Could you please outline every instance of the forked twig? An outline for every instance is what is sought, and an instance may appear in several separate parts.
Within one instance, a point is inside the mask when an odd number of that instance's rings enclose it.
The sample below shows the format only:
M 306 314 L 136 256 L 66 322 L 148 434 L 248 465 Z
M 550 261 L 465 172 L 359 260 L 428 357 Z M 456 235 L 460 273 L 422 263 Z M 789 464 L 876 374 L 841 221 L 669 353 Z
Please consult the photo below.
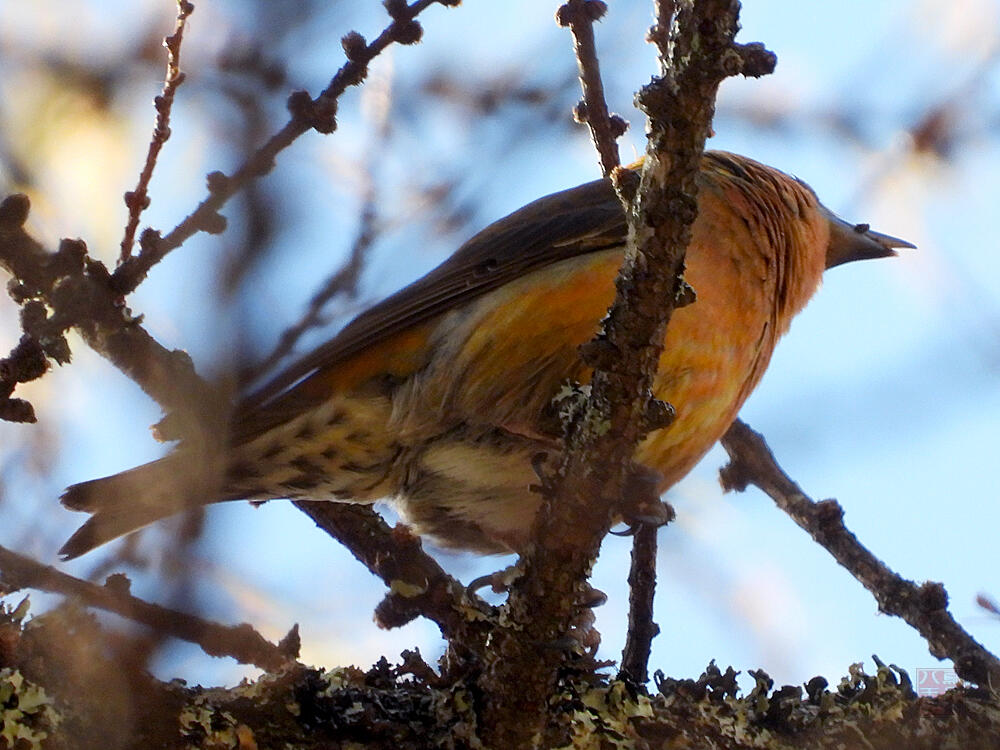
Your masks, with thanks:
M 392 43 L 413 44 L 420 40 L 423 31 L 415 17 L 433 4 L 457 5 L 458 0 L 417 0 L 410 6 L 403 0 L 387 0 L 385 5 L 393 20 L 371 44 L 355 31 L 348 34 L 341 40 L 348 60 L 335 74 L 327 87 L 314 99 L 303 91 L 293 93 L 288 100 L 290 118 L 284 126 L 261 146 L 230 176 L 217 171 L 208 175 L 207 183 L 209 194 L 195 210 L 164 236 L 152 230 L 145 230 L 140 237 L 140 254 L 129 258 L 116 269 L 112 279 L 114 287 L 120 294 L 128 294 L 138 286 L 152 267 L 197 232 L 219 233 L 225 230 L 226 222 L 219 212 L 226 202 L 247 183 L 270 172 L 278 154 L 311 128 L 323 133 L 329 133 L 336 129 L 337 100 L 348 87 L 360 84 L 366 76 L 370 62 Z

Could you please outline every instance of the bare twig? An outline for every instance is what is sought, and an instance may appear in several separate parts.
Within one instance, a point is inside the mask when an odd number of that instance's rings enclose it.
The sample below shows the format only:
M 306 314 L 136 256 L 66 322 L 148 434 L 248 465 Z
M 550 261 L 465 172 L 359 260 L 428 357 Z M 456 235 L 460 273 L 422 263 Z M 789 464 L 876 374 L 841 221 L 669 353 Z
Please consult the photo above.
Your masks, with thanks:
M 648 680 L 648 663 L 653 639 L 660 631 L 659 627 L 653 620 L 653 608 L 656 585 L 656 567 L 658 527 L 648 524 L 640 524 L 634 536 L 630 571 L 628 581 L 630 587 L 628 629 L 619 676 L 637 686 L 643 686 Z
M 143 601 L 128 593 L 128 582 L 123 575 L 111 576 L 103 587 L 71 576 L 0 547 L 0 581 L 8 592 L 24 588 L 29 588 L 56 593 L 77 598 L 86 605 L 112 612 L 166 634 L 199 645 L 209 656 L 229 656 L 244 664 L 252 664 L 266 670 L 277 670 L 297 658 L 297 649 L 285 649 L 266 640 L 247 623 L 236 626 L 223 626 L 186 613 L 176 611 Z M 294 627 L 291 637 L 282 642 L 295 644 Z
M 505 615 L 514 627 L 496 633 L 481 684 L 491 697 L 486 710 L 487 742 L 499 747 L 526 747 L 543 725 L 546 697 L 551 694 L 562 655 L 558 649 L 543 647 L 561 640 L 579 607 L 587 575 L 620 505 L 627 478 L 636 471 L 631 461 L 634 448 L 647 432 L 663 425 L 651 415 L 667 413 L 650 393 L 672 308 L 691 299 L 682 275 L 684 254 L 697 209 L 695 180 L 711 123 L 717 86 L 728 75 L 762 72 L 761 58 L 734 44 L 739 7 L 737 0 L 706 0 L 683 7 L 671 29 L 670 42 L 659 50 L 665 75 L 643 88 L 636 99 L 649 116 L 647 153 L 637 191 L 629 170 L 617 169 L 612 175 L 619 193 L 628 204 L 629 240 L 625 264 L 616 282 L 618 293 L 597 343 L 587 347 L 586 363 L 594 368 L 590 397 L 581 404 L 565 438 L 565 449 L 556 476 L 545 483 L 542 508 L 536 517 L 532 544 L 523 555 L 524 575 L 513 584 Z
M 1000 661 L 967 633 L 947 611 L 948 595 L 940 583 L 929 582 L 919 585 L 896 574 L 859 542 L 843 523 L 843 508 L 834 500 L 812 501 L 781 469 L 762 437 L 738 419 L 721 440 L 730 457 L 730 463 L 721 470 L 720 476 L 724 489 L 742 491 L 751 483 L 765 492 L 801 527 L 873 594 L 882 612 L 900 617 L 917 630 L 927 641 L 931 654 L 940 659 L 952 659 L 959 677 L 982 686 L 1000 686 Z
M 577 121 L 587 123 L 600 158 L 602 173 L 606 178 L 620 163 L 617 140 L 627 130 L 628 124 L 620 115 L 610 115 L 605 98 L 594 36 L 593 23 L 603 17 L 607 10 L 607 5 L 601 0 L 569 0 L 557 10 L 556 19 L 561 26 L 569 26 L 574 38 L 574 47 L 579 68 L 579 76 L 584 98 L 576 107 L 574 113 Z
M 270 172 L 279 153 L 311 128 L 323 133 L 331 133 L 336 127 L 337 100 L 349 86 L 360 84 L 366 76 L 368 66 L 373 59 L 392 43 L 413 44 L 420 40 L 423 31 L 415 17 L 432 4 L 456 5 L 458 0 L 417 0 L 410 6 L 403 0 L 389 0 L 385 4 L 393 20 L 373 42 L 367 44 L 360 34 L 351 31 L 342 41 L 348 61 L 340 68 L 324 91 L 314 99 L 305 92 L 296 92 L 289 97 L 288 106 L 291 116 L 288 122 L 252 155 L 230 176 L 215 171 L 207 177 L 209 194 L 198 207 L 164 237 L 152 230 L 144 231 L 140 238 L 140 253 L 120 265 L 113 274 L 113 286 L 122 294 L 128 294 L 138 286 L 151 268 L 170 252 L 198 232 L 218 233 L 224 231 L 227 222 L 218 212 L 226 202 L 247 183 Z
M 125 193 L 124 202 L 130 213 L 121 245 L 120 262 L 127 260 L 131 255 L 132 248 L 142 212 L 149 206 L 148 188 L 160 151 L 170 136 L 170 115 L 177 88 L 183 83 L 185 76 L 180 70 L 180 54 L 186 22 L 194 9 L 194 5 L 186 0 L 177 0 L 177 14 L 173 33 L 164 39 L 163 44 L 167 51 L 167 69 L 161 94 L 154 99 L 154 106 L 156 110 L 156 120 L 145 163 L 135 189 Z

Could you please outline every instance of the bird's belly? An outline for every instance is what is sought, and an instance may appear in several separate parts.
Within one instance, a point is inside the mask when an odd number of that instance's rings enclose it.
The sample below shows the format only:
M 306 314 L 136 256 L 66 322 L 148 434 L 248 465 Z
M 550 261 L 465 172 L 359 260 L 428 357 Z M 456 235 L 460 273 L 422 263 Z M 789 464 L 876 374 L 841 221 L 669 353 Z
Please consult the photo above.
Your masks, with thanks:
M 540 456 L 540 447 L 529 440 L 494 429 L 474 435 L 465 429 L 437 437 L 413 452 L 412 456 L 401 461 L 402 474 L 394 504 L 401 516 L 416 532 L 430 537 L 443 547 L 467 549 L 482 553 L 501 553 L 518 551 L 529 537 L 532 524 L 541 502 L 541 496 L 531 487 L 539 482 L 532 465 L 533 456 Z
M 662 476 L 659 488 L 663 492 L 686 475 L 725 432 L 766 369 L 773 346 L 773 330 L 765 315 L 752 315 L 741 309 L 719 311 L 718 306 L 696 304 L 675 313 L 670 325 L 653 388 L 655 396 L 669 403 L 676 409 L 676 421 L 668 428 L 651 433 L 637 448 L 636 457 L 638 462 L 658 471 Z M 727 321 L 727 314 L 739 318 Z
M 404 520 L 418 533 L 431 537 L 442 546 L 473 550 L 482 553 L 518 552 L 525 546 L 542 499 L 534 485 L 541 483 L 532 464 L 544 459 L 548 469 L 558 460 L 559 446 L 500 429 L 473 431 L 468 425 L 409 450 L 412 456 L 400 460 L 395 504 Z M 656 394 L 674 403 L 679 415 L 674 424 L 647 437 L 637 449 L 635 460 L 663 475 L 659 487 L 661 493 L 680 480 L 715 443 L 731 423 L 753 378 L 752 356 L 747 352 L 747 361 L 721 351 L 714 356 L 700 359 L 698 368 L 668 369 L 670 383 Z

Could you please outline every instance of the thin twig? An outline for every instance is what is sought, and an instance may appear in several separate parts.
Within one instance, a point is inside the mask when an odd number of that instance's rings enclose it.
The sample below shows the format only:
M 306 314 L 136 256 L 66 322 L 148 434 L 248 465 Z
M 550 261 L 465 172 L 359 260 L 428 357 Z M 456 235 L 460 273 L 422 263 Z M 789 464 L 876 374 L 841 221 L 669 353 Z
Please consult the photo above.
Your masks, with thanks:
M 297 655 L 267 641 L 248 624 L 225 626 L 185 613 L 172 610 L 139 599 L 128 593 L 128 583 L 124 576 L 111 576 L 103 587 L 63 573 L 50 566 L 45 566 L 0 546 L 0 581 L 8 592 L 25 588 L 31 588 L 77 598 L 86 605 L 109 611 L 163 633 L 198 645 L 209 655 L 218 657 L 229 656 L 244 664 L 252 664 L 266 670 L 275 671 L 290 663 Z M 287 642 L 294 643 L 294 637 Z
M 724 489 L 742 491 L 751 483 L 760 488 L 801 527 L 873 594 L 881 612 L 900 617 L 914 628 L 926 639 L 931 654 L 940 659 L 952 659 L 959 677 L 982 686 L 1000 686 L 1000 661 L 962 628 L 947 611 L 948 595 L 940 583 L 929 582 L 919 585 L 896 574 L 868 550 L 843 523 L 843 508 L 834 500 L 812 501 L 781 469 L 763 438 L 738 419 L 721 440 L 730 457 L 730 463 L 721 470 L 720 476 Z
M 620 115 L 610 115 L 605 97 L 596 48 L 593 26 L 607 11 L 607 5 L 601 0 L 569 0 L 557 10 L 556 19 L 561 26 L 568 26 L 573 34 L 575 51 L 579 69 L 579 76 L 584 98 L 576 107 L 574 112 L 576 121 L 588 123 L 593 141 L 599 155 L 602 173 L 607 178 L 620 163 L 617 140 L 626 131 L 628 124 Z
M 628 629 L 621 665 L 620 676 L 638 687 L 648 683 L 648 664 L 653 640 L 660 631 L 659 627 L 653 620 L 653 609 L 656 581 L 657 536 L 659 528 L 651 524 L 639 524 L 633 539 L 630 570 L 628 581 L 630 587 Z
M 304 92 L 296 92 L 289 97 L 288 104 L 291 116 L 288 122 L 253 154 L 230 176 L 216 171 L 207 176 L 209 194 L 198 207 L 164 237 L 149 229 L 140 236 L 140 253 L 119 266 L 113 274 L 113 286 L 123 295 L 131 292 L 141 283 L 150 269 L 171 251 L 198 232 L 218 233 L 225 230 L 225 220 L 218 212 L 228 200 L 247 183 L 270 172 L 279 153 L 310 129 L 329 134 L 336 128 L 337 100 L 349 86 L 360 84 L 366 76 L 368 66 L 373 59 L 392 43 L 413 44 L 421 40 L 422 30 L 415 17 L 432 4 L 455 5 L 458 0 L 417 0 L 411 6 L 400 0 L 390 0 L 385 4 L 393 20 L 374 41 L 367 45 L 360 34 L 352 32 L 344 37 L 343 44 L 348 60 L 337 72 L 325 90 L 314 99 Z
M 338 270 L 327 279 L 323 286 L 311 299 L 307 310 L 295 324 L 285 330 L 272 350 L 261 362 L 253 365 L 252 372 L 254 376 L 268 372 L 292 352 L 299 339 L 308 331 L 323 324 L 323 311 L 334 298 L 341 294 L 354 295 L 368 251 L 374 238 L 374 227 L 375 211 L 374 204 L 366 201 L 361 216 L 361 228 L 348 258 Z
M 177 14 L 173 33 L 164 39 L 163 44 L 167 51 L 167 69 L 161 94 L 154 99 L 156 117 L 154 129 L 144 165 L 135 190 L 124 193 L 124 202 L 130 213 L 121 245 L 120 262 L 127 260 L 131 255 L 132 248 L 142 212 L 149 206 L 148 188 L 160 151 L 170 136 L 170 116 L 177 88 L 183 83 L 185 76 L 180 70 L 180 51 L 187 19 L 194 10 L 194 5 L 186 0 L 177 0 Z

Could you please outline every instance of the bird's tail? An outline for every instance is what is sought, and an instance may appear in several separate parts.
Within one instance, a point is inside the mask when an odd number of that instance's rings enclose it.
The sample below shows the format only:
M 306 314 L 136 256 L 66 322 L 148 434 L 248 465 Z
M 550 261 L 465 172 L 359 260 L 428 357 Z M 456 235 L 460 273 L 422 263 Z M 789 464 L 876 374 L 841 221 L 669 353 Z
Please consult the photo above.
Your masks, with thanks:
M 208 473 L 194 466 L 191 456 L 178 452 L 155 461 L 118 474 L 73 485 L 68 488 L 61 497 L 62 504 L 68 509 L 92 513 L 90 517 L 58 551 L 64 560 L 73 559 L 105 543 L 186 509 L 218 500 L 218 484 L 205 479 Z

